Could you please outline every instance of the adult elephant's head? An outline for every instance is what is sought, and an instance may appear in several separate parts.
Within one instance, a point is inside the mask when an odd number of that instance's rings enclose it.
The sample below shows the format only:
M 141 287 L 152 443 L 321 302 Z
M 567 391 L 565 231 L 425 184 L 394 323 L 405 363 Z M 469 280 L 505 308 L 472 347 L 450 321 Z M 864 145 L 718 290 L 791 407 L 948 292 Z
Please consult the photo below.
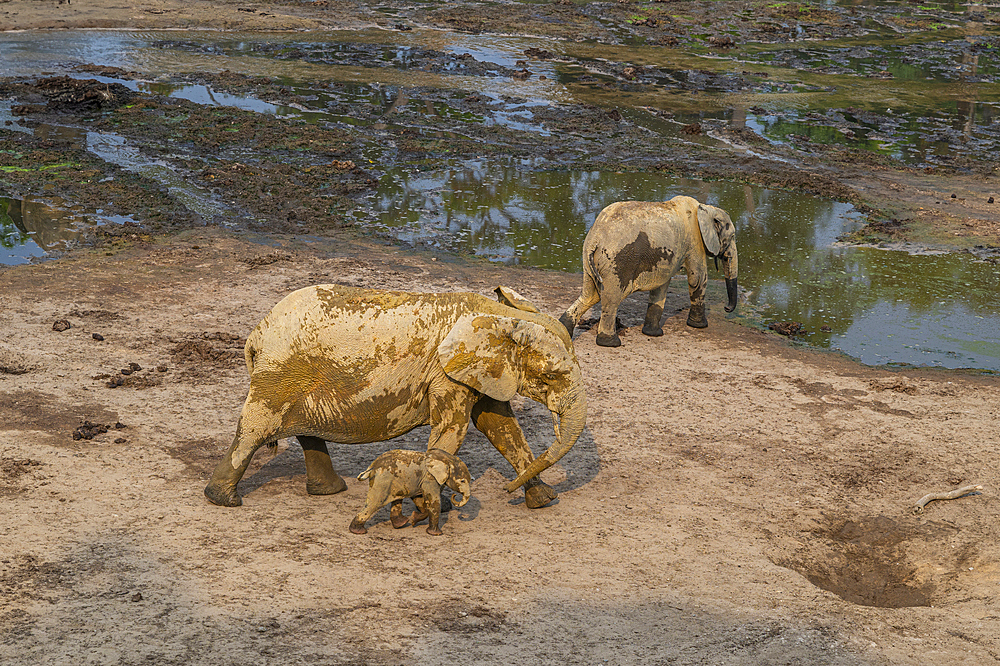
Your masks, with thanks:
M 513 481 L 505 487 L 510 493 L 552 465 L 570 450 L 582 432 L 586 419 L 586 400 L 580 368 L 570 341 L 564 339 L 564 329 L 553 319 L 551 328 L 531 320 L 492 314 L 468 314 L 459 319 L 438 348 L 439 359 L 448 377 L 502 402 L 510 401 L 516 393 L 535 400 L 547 406 L 552 414 L 556 438 L 553 444 Z M 539 319 L 547 315 L 525 315 L 530 318 Z
M 727 289 L 727 304 L 724 309 L 730 313 L 736 308 L 738 295 L 737 279 L 738 273 L 738 263 L 737 248 L 735 240 L 735 228 L 728 213 L 722 209 L 711 205 L 702 204 L 698 205 L 698 220 L 701 233 L 708 254 L 722 258 Z

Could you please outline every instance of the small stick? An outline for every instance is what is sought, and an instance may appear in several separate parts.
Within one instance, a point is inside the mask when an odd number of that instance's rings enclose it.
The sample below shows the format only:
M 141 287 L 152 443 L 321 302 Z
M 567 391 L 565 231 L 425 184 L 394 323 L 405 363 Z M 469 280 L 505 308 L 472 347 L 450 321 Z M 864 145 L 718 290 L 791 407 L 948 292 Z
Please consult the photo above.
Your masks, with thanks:
M 973 492 L 982 490 L 984 486 L 978 485 L 970 485 L 946 492 L 929 493 L 917 501 L 914 506 L 914 513 L 922 513 L 925 505 L 932 501 L 939 500 L 950 500 L 959 498 Z

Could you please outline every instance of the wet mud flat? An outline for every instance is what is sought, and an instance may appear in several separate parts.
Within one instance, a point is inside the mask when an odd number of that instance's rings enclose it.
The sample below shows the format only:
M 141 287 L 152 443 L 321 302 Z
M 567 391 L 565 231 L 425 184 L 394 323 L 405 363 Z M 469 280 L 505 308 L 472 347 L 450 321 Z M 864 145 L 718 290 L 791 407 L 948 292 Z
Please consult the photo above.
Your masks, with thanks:
M 724 2 L 727 12 L 690 3 L 631 3 L 453 4 L 314 7 L 313 16 L 333 26 L 366 20 L 384 29 L 385 35 L 354 42 L 342 32 L 336 40 L 247 37 L 234 42 L 175 39 L 154 40 L 150 47 L 195 56 L 205 55 L 363 70 L 362 81 L 297 84 L 284 78 L 228 72 L 177 72 L 157 82 L 174 86 L 198 83 L 212 89 L 303 111 L 299 117 L 275 117 L 222 105 L 210 107 L 120 86 L 144 81 L 146 75 L 96 64 L 71 66 L 73 79 L 20 77 L 3 81 L 0 93 L 11 105 L 10 117 L 27 128 L 42 127 L 44 155 L 25 134 L 2 127 L 5 194 L 16 197 L 43 192 L 85 205 L 102 198 L 114 203 L 117 213 L 148 221 L 153 207 L 99 192 L 116 186 L 109 176 L 124 166 L 58 154 L 72 145 L 57 134 L 106 133 L 148 161 L 167 165 L 206 206 L 193 211 L 182 203 L 156 206 L 175 228 L 207 223 L 313 234 L 341 226 L 357 200 L 387 168 L 421 168 L 484 157 L 532 161 L 532 170 L 589 169 L 650 171 L 794 189 L 855 204 L 873 223 L 859 238 L 967 247 L 1000 245 L 995 186 L 1000 133 L 995 106 L 976 102 L 996 88 L 998 29 L 991 13 L 946 8 L 914 10 L 898 5 L 832 7 L 779 3 L 766 7 Z M 979 86 L 950 104 L 968 107 L 942 120 L 936 108 L 912 102 L 905 112 L 874 104 L 864 82 L 891 79 L 890 62 L 925 69 L 932 97 Z M 523 33 L 528 25 L 549 47 L 524 47 L 515 60 L 450 48 L 430 48 L 404 41 L 415 29 L 448 29 L 460 34 Z M 561 100 L 477 90 L 476 80 L 562 84 L 574 99 Z M 876 37 L 883 30 L 917 41 L 852 47 L 846 40 Z M 808 100 L 806 112 L 782 104 L 785 96 Z M 392 81 L 422 81 L 426 84 L 377 83 L 387 70 Z M 747 100 L 739 113 L 725 108 L 741 98 Z M 142 169 L 124 167 L 142 179 Z

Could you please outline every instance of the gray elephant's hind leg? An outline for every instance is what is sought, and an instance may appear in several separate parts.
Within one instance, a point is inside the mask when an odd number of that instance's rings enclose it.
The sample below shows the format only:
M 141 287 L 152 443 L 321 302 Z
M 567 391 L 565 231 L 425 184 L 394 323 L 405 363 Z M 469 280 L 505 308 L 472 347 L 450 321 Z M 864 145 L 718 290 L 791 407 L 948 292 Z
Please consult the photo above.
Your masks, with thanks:
M 563 314 L 558 320 L 567 330 L 572 338 L 577 322 L 595 305 L 600 301 L 600 295 L 596 287 L 594 279 L 589 275 L 585 274 L 583 280 L 582 294 Z
M 346 483 L 333 468 L 326 442 L 321 438 L 309 436 L 298 436 L 297 439 L 302 447 L 305 460 L 307 475 L 307 493 L 311 495 L 329 495 L 338 493 L 347 489 Z
M 609 290 L 606 290 L 601 300 L 601 315 L 596 340 L 597 345 L 607 347 L 618 347 L 622 344 L 617 331 L 618 325 L 617 310 L 625 295 L 618 294 L 609 295 Z
M 662 315 L 669 285 L 669 281 L 663 285 L 650 291 L 649 296 L 649 302 L 645 319 L 642 331 L 643 334 L 654 337 L 663 335 L 663 330 L 660 322 Z

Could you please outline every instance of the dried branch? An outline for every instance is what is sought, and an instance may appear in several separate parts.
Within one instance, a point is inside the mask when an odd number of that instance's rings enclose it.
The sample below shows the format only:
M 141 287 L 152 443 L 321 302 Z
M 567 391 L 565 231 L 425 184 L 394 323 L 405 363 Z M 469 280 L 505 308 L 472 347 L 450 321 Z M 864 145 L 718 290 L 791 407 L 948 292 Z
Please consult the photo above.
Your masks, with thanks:
M 914 506 L 914 513 L 922 513 L 925 505 L 932 501 L 939 500 L 948 500 L 957 499 L 972 493 L 983 490 L 983 486 L 979 485 L 970 485 L 946 492 L 929 493 L 917 501 Z

